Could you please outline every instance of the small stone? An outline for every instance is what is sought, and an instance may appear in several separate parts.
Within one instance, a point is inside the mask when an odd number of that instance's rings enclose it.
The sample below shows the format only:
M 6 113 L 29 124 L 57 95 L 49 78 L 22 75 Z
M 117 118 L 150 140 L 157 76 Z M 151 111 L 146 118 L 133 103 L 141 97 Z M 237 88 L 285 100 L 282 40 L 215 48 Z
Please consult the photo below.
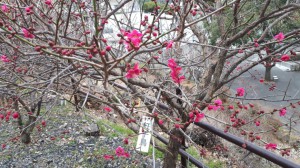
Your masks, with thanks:
M 100 136 L 99 139 L 102 140 L 106 139 L 106 137 L 104 136 Z
M 82 158 L 77 162 L 81 163 L 85 160 Z
M 67 125 L 67 123 L 62 124 L 64 125 L 59 126 L 59 128 L 65 128 Z
M 86 136 L 99 136 L 100 135 L 100 131 L 98 125 L 96 124 L 92 124 L 83 128 L 84 131 Z
M 76 141 L 80 144 L 83 144 L 84 142 L 84 140 L 80 139 Z

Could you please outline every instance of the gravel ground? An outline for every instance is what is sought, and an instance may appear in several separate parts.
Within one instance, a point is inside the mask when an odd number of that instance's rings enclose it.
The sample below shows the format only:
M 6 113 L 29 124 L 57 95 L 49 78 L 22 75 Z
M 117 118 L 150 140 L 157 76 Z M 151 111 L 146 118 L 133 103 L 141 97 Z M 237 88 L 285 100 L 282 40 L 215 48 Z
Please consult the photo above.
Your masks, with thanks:
M 114 137 L 101 134 L 95 137 L 91 136 L 86 136 L 82 128 L 84 126 L 90 123 L 87 118 L 83 119 L 81 115 L 68 114 L 64 115 L 60 113 L 56 114 L 52 113 L 50 118 L 48 115 L 47 126 L 40 131 L 35 129 L 32 135 L 32 143 L 28 144 L 22 144 L 19 140 L 15 142 L 7 141 L 7 139 L 12 137 L 11 135 L 16 128 L 14 127 L 15 123 L 5 123 L 0 126 L 0 142 L 7 144 L 5 149 L 0 148 L 0 168 L 7 168 L 16 167 L 14 168 L 51 167 L 63 168 L 72 167 L 99 167 L 104 168 L 141 167 L 152 167 L 152 161 L 151 157 L 144 154 L 137 153 L 134 149 L 134 144 L 124 145 L 122 137 Z M 118 146 L 122 146 L 131 156 L 129 158 L 119 157 L 115 157 L 115 150 Z M 105 160 L 103 157 L 104 154 L 109 154 L 114 155 L 114 160 Z M 161 167 L 161 161 L 156 159 L 156 167 Z

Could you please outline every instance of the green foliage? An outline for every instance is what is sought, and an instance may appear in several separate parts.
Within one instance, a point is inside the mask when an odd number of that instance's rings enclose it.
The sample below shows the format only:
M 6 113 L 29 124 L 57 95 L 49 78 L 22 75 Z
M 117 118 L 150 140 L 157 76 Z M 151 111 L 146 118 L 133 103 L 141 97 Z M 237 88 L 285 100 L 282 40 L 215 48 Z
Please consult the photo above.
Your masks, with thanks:
M 164 157 L 164 153 L 156 149 L 155 150 L 155 158 L 158 158 L 163 159 Z M 148 155 L 150 158 L 152 156 L 153 148 L 152 144 L 151 146 L 150 144 L 149 151 L 146 155 Z
M 234 35 L 238 32 L 246 28 L 250 23 L 255 21 L 259 19 L 261 11 L 262 6 L 266 4 L 264 0 L 260 0 L 256 1 L 245 1 L 241 3 L 237 13 L 238 22 L 235 26 L 233 8 L 225 8 L 222 12 L 222 18 L 224 22 L 225 26 L 225 30 L 229 38 Z M 280 32 L 286 32 L 294 29 L 299 28 L 300 22 L 300 10 L 291 14 L 286 18 L 277 23 L 271 30 L 267 36 L 266 36 L 265 40 L 269 40 L 273 39 L 274 35 L 278 34 Z M 249 41 L 253 41 L 259 37 L 266 28 L 268 26 L 278 18 L 275 18 L 261 24 L 257 27 L 249 32 L 249 35 L 246 35 L 233 43 L 234 45 L 238 45 L 249 42 Z M 215 45 L 218 38 L 222 37 L 221 36 L 220 30 L 217 22 L 217 18 L 205 21 L 204 26 L 209 33 L 210 44 Z M 280 0 L 271 1 L 271 2 L 265 13 L 268 14 L 268 13 L 285 5 L 286 1 Z M 219 16 L 213 16 L 216 17 L 221 17 Z
M 166 4 L 161 3 L 157 3 L 157 5 L 155 2 L 151 1 L 147 2 L 145 2 L 142 7 L 142 10 L 145 12 L 149 12 L 147 13 L 153 12 L 153 11 L 156 6 L 156 5 L 160 7 L 160 9 L 163 9 L 164 8 Z
M 104 132 L 102 133 L 107 133 L 108 135 L 113 137 L 117 137 L 121 135 L 126 136 L 133 135 L 134 133 L 133 131 L 126 127 L 118 124 L 113 123 L 107 120 L 101 120 L 97 121 L 97 123 L 99 127 L 100 130 Z M 109 131 L 107 130 L 107 126 L 111 127 L 113 130 L 114 131 Z
M 212 168 L 223 168 L 224 166 L 222 162 L 221 161 L 212 159 L 213 160 L 209 160 L 206 164 L 207 167 Z

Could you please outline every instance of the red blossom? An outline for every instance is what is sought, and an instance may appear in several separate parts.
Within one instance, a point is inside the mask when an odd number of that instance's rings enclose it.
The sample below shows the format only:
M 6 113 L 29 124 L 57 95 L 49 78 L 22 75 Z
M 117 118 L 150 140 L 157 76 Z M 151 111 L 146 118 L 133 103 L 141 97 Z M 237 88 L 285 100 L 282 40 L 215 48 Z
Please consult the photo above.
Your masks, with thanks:
M 123 141 L 123 143 L 127 145 L 128 144 L 129 144 L 128 138 L 125 138 Z
M 120 146 L 118 146 L 115 151 L 115 153 L 118 157 L 123 156 L 125 152 L 124 153 L 124 149 Z
M 164 121 L 163 120 L 159 120 L 158 123 L 159 125 L 163 125 Z
M 111 155 L 109 155 L 105 154 L 104 156 L 103 154 L 103 158 L 106 160 L 113 160 L 115 158 Z
M 126 158 L 129 158 L 130 156 L 130 154 L 126 152 L 122 155 Z
M 260 83 L 264 83 L 264 79 L 260 79 L 259 81 Z
M 0 119 L 3 120 L 4 119 L 4 115 L 2 114 L 0 114 Z
M 45 3 L 47 5 L 50 7 L 52 6 L 52 0 L 46 0 Z
M 208 107 L 207 107 L 210 112 L 213 108 L 214 110 L 214 106 L 212 105 L 208 105 Z
M 268 149 L 276 149 L 277 148 L 277 144 L 271 143 L 269 143 L 265 145 L 265 148 Z
M 43 127 L 46 127 L 46 121 L 44 120 L 43 119 L 41 123 Z
M 30 7 L 26 7 L 25 9 L 26 13 L 30 13 L 31 12 L 31 8 Z
M 1 146 L 3 150 L 4 149 L 6 148 L 6 144 L 2 144 Z
M 9 9 L 6 4 L 5 4 L 1 6 L 1 9 L 3 13 L 8 13 L 9 11 Z
M 182 127 L 182 125 L 178 124 L 174 124 L 174 127 L 177 128 L 177 129 Z
M 285 37 L 283 33 L 281 32 L 273 37 L 280 43 L 284 40 Z
M 125 76 L 127 79 L 134 78 L 142 73 L 142 71 L 139 67 L 139 64 L 137 63 L 136 62 L 133 68 L 128 70 L 126 75 Z
M 245 89 L 241 87 L 236 89 L 237 92 L 236 96 L 244 96 L 245 90 Z
M 281 60 L 284 61 L 289 61 L 290 60 L 290 56 L 286 54 L 284 54 L 283 56 L 282 54 Z
M 104 111 L 109 112 L 113 111 L 112 110 L 111 108 L 107 106 L 108 107 L 104 107 Z
M 106 51 L 111 51 L 111 46 L 106 46 Z
M 280 109 L 279 114 L 281 116 L 285 116 L 286 112 L 286 110 L 287 109 L 284 108 Z
M 12 114 L 12 117 L 15 119 L 19 118 L 19 114 L 20 113 L 16 112 Z
M 143 34 L 137 30 L 135 29 L 130 32 L 124 31 L 126 30 L 121 30 L 122 35 L 128 38 L 125 40 L 125 44 L 128 51 L 131 51 L 133 48 L 131 47 L 135 47 L 134 48 L 134 49 L 138 49 L 141 42 L 142 42 L 142 38 Z
M 173 43 L 172 39 L 171 41 L 167 42 L 166 49 L 168 49 L 172 48 L 173 44 Z
M 1 61 L 7 63 L 11 61 L 8 59 L 6 55 L 3 55 L 0 57 Z
M 196 122 L 200 122 L 205 116 L 205 114 L 203 113 L 197 113 L 194 121 Z
M 24 37 L 27 38 L 33 39 L 35 36 L 28 31 L 27 29 L 23 28 L 22 27 L 23 34 L 24 32 Z
M 168 60 L 168 66 L 171 70 L 171 74 L 170 75 L 173 81 L 176 83 L 180 84 L 185 78 L 183 75 L 181 77 L 180 75 L 182 68 L 178 66 L 174 59 L 172 58 Z
M 220 99 L 216 99 L 214 102 L 216 106 L 221 106 L 222 105 L 222 101 Z

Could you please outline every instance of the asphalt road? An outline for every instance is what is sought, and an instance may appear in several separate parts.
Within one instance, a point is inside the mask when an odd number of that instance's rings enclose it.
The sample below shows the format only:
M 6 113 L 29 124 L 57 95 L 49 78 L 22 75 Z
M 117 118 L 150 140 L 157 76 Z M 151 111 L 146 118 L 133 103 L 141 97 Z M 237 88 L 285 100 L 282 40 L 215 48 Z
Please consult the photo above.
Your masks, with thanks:
M 272 82 L 260 82 L 260 79 L 264 78 L 265 69 L 263 65 L 257 65 L 252 69 L 238 78 L 231 84 L 231 88 L 235 94 L 235 89 L 239 87 L 244 87 L 246 92 L 245 98 L 257 99 L 261 98 L 266 99 L 266 101 L 260 100 L 260 104 L 264 105 L 270 108 L 274 108 L 279 109 L 288 105 L 291 103 L 296 103 L 297 108 L 293 109 L 291 108 L 287 108 L 287 113 L 284 117 L 280 117 L 278 112 L 274 115 L 284 123 L 288 122 L 291 117 L 294 119 L 299 118 L 300 114 L 300 105 L 297 104 L 297 102 L 300 101 L 300 71 L 285 71 L 289 67 L 277 66 L 273 67 L 271 72 L 273 76 L 277 76 L 279 80 Z M 300 132 L 300 120 L 298 123 L 294 124 L 294 128 L 295 128 Z M 244 103 L 255 102 L 252 100 L 246 100 L 242 102 Z M 269 90 L 273 85 L 275 86 L 273 90 Z M 289 99 L 291 101 L 285 101 Z

